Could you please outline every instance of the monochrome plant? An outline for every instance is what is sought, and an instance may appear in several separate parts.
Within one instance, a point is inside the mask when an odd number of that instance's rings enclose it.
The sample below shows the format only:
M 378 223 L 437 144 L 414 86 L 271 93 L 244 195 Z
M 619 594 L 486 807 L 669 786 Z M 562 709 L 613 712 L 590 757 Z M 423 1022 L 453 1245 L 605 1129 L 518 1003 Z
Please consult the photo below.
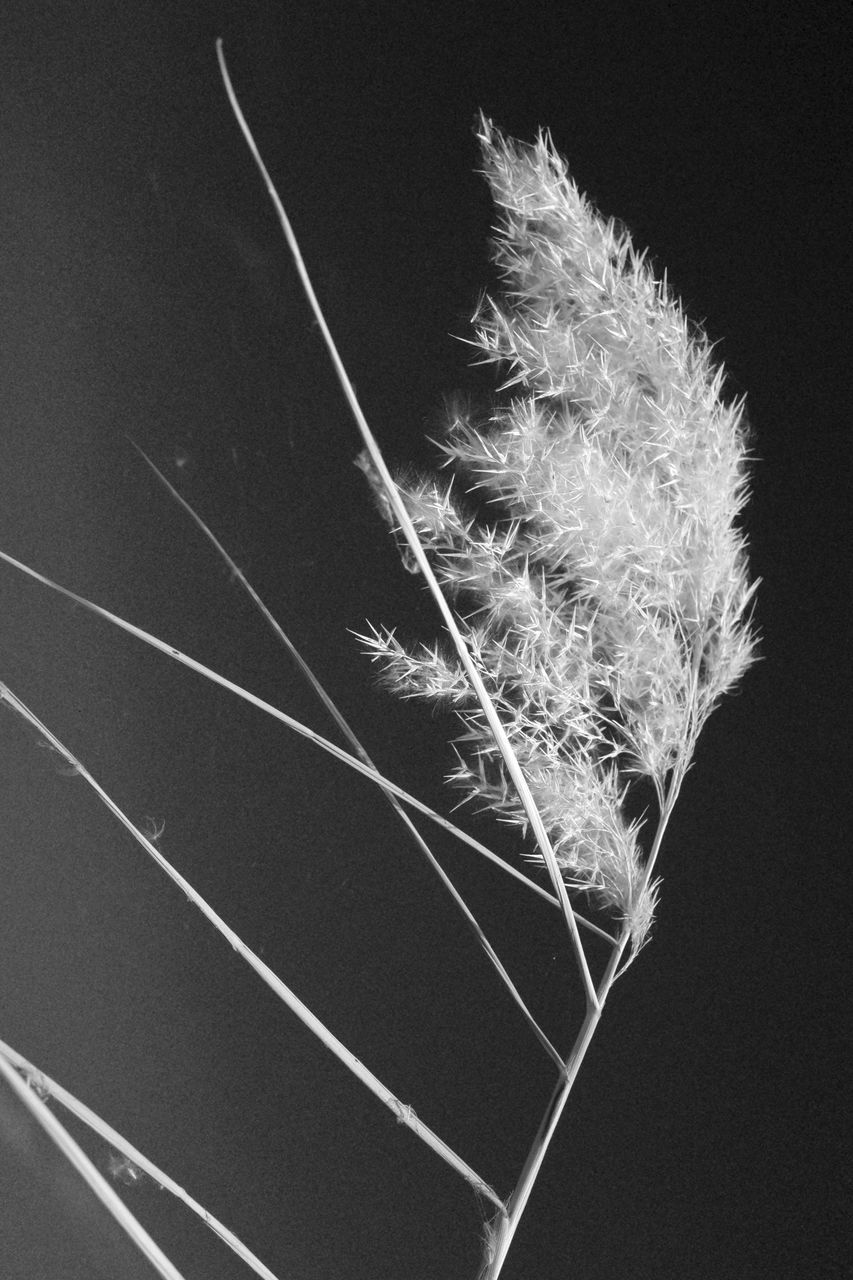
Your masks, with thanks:
M 546 872 L 550 889 L 506 862 L 377 771 L 354 733 L 224 548 L 163 476 L 159 477 L 209 539 L 330 710 L 348 747 L 337 745 L 194 659 L 1 552 L 2 560 L 258 707 L 372 781 L 387 797 L 448 892 L 556 1069 L 555 1089 L 512 1191 L 497 1192 L 345 1047 L 173 868 L 156 846 L 158 829 L 145 830 L 121 811 L 82 763 L 5 684 L 0 695 L 74 770 L 273 992 L 407 1126 L 475 1188 L 484 1213 L 482 1278 L 497 1280 L 613 983 L 648 940 L 661 890 L 655 871 L 663 837 L 702 727 L 721 696 L 735 685 L 755 658 L 751 580 L 739 517 L 747 497 L 747 439 L 742 402 L 727 402 L 709 344 L 617 223 L 603 219 L 579 191 L 546 132 L 529 145 L 509 140 L 483 115 L 477 125 L 484 171 L 499 215 L 493 254 L 503 285 L 499 298 L 484 297 L 473 322 L 479 358 L 503 368 L 502 396 L 487 413 L 455 412 L 439 445 L 442 469 L 434 475 L 391 477 L 332 340 L 283 208 L 234 95 L 219 44 L 220 65 L 231 105 L 265 181 L 364 445 L 359 461 L 409 570 L 421 576 L 438 608 L 445 636 L 406 644 L 388 627 L 374 627 L 360 639 L 395 693 L 451 709 L 461 725 L 451 781 L 474 806 L 519 829 L 519 855 Z M 558 906 L 572 946 L 586 1004 L 583 1020 L 567 1053 L 552 1043 L 413 821 L 415 815 L 439 823 L 515 878 L 519 892 L 534 891 Z M 10 1047 L 0 1042 L 0 1070 L 162 1276 L 180 1276 L 44 1104 L 53 1099 L 74 1112 L 109 1145 L 109 1173 L 128 1188 L 144 1177 L 185 1200 L 257 1274 L 275 1280 L 271 1270 L 119 1133 Z M 594 978 L 582 933 L 607 945 L 606 963 Z M 655 799 L 655 822 L 630 816 L 632 791 Z
M 756 638 L 749 619 L 754 591 L 738 517 L 747 497 L 747 445 L 742 403 L 723 400 L 724 370 L 712 363 L 710 345 L 614 221 L 605 221 L 581 194 L 546 133 L 529 146 L 506 139 L 482 116 L 478 133 L 487 180 L 500 217 L 493 253 L 505 286 L 502 299 L 484 298 L 474 321 L 480 358 L 504 366 L 509 398 L 482 421 L 467 413 L 454 415 L 439 446 L 453 478 L 397 479 L 397 489 L 441 589 L 459 605 L 458 630 L 488 699 L 472 681 L 463 654 L 436 643 L 405 647 L 388 628 L 364 638 L 392 690 L 452 707 L 463 724 L 457 768 L 449 779 L 479 806 L 529 832 L 534 823 L 510 765 L 518 765 L 542 824 L 526 857 L 558 867 L 561 881 L 613 915 L 619 928 L 610 965 L 595 993 L 587 985 L 588 1011 L 558 1094 L 563 1103 L 626 946 L 632 958 L 648 938 L 660 888 L 652 874 L 664 832 L 701 729 L 722 694 L 737 682 L 754 659 Z M 497 1276 L 544 1146 L 540 1132 L 524 1175 L 497 1230 L 488 1276 Z M 640 844 L 641 823 L 624 815 L 627 791 L 640 778 L 652 782 L 659 820 L 646 855 Z M 361 458 L 384 516 L 401 535 L 385 483 L 366 454 Z M 576 956 L 588 981 L 584 952 L 576 938 Z M 505 741 L 495 731 L 488 707 L 495 709 Z
M 735 520 L 747 496 L 742 406 L 721 400 L 723 372 L 712 365 L 709 347 L 614 222 L 606 222 L 586 203 L 545 134 L 531 148 L 506 140 L 483 117 L 479 133 L 487 179 L 501 216 L 494 257 L 507 285 L 503 302 L 485 300 L 476 317 L 476 345 L 486 360 L 506 365 L 515 395 L 483 424 L 466 415 L 453 418 L 441 447 L 464 489 L 431 477 L 398 484 L 415 531 L 430 555 L 441 588 L 466 607 L 459 625 L 541 815 L 563 877 L 627 923 L 635 950 L 647 939 L 657 891 L 639 849 L 637 824 L 623 818 L 622 802 L 631 777 L 650 778 L 663 808 L 669 780 L 684 776 L 700 729 L 721 695 L 737 681 L 752 660 L 754 642 L 747 618 L 751 596 L 744 541 Z M 387 629 L 368 640 L 396 692 L 451 704 L 465 724 L 464 752 L 452 780 L 480 804 L 527 829 L 529 821 L 460 659 L 436 647 L 404 648 Z M 395 522 L 381 479 L 364 464 L 388 520 Z M 472 494 L 485 497 L 483 520 L 463 505 Z

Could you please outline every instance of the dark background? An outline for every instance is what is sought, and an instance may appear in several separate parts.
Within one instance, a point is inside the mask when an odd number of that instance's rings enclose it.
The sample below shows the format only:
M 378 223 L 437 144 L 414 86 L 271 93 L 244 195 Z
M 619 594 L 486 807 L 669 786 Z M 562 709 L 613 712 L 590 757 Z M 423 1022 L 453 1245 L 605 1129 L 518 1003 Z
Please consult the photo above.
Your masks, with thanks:
M 481 288 L 493 281 L 486 250 L 492 214 L 471 128 L 480 106 L 518 138 L 547 125 L 582 187 L 605 213 L 622 218 L 715 341 L 734 396 L 747 391 L 757 461 L 747 523 L 757 575 L 763 660 L 708 724 L 666 843 L 656 938 L 614 992 L 505 1269 L 506 1280 L 817 1278 L 847 1275 L 840 1235 L 850 1188 L 841 1140 L 849 1104 L 842 1067 L 849 826 L 842 820 L 849 636 L 839 624 L 849 591 L 849 425 L 840 408 L 847 372 L 849 213 L 842 189 L 840 21 L 831 6 L 694 4 L 104 3 L 5 5 L 0 23 L 0 547 L 158 635 L 325 732 L 325 716 L 212 552 L 134 454 L 128 436 L 147 451 L 216 530 L 390 775 L 447 812 L 448 722 L 385 695 L 348 630 L 383 621 L 409 636 L 434 634 L 435 613 L 415 579 L 402 571 L 352 460 L 360 447 L 268 203 L 230 114 L 215 66 L 214 37 L 223 36 L 236 89 L 288 209 L 340 350 L 389 463 L 428 463 L 449 394 L 488 404 L 494 381 L 460 342 Z M 243 1237 L 283 1280 L 473 1280 L 478 1263 L 478 1206 L 465 1184 L 404 1129 L 267 993 L 79 781 L 67 778 L 26 725 L 0 714 L 0 1035 L 100 1113 Z M 162 850 L 355 1053 L 504 1194 L 511 1189 L 554 1081 L 550 1067 L 379 794 L 283 727 L 7 567 L 0 565 L 0 676 L 73 749 L 132 818 L 165 820 Z M 127 1259 L 4 1094 L 0 1135 L 0 1273 L 11 1280 L 153 1275 Z M 470 853 L 436 835 L 434 847 L 560 1046 L 581 1014 L 580 996 L 556 917 Z M 126 1196 L 188 1280 L 228 1280 L 250 1272 L 170 1198 L 143 1184 Z M 460 820 L 512 857 L 512 837 L 468 815 Z M 95 1140 L 87 1148 L 105 1170 L 109 1153 Z

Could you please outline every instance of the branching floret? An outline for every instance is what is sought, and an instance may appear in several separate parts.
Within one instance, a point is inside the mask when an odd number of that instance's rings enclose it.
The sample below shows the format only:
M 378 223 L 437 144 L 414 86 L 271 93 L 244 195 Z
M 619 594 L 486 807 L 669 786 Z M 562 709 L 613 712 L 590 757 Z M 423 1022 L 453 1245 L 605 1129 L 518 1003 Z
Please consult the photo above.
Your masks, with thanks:
M 743 406 L 722 399 L 723 370 L 712 363 L 710 347 L 616 223 L 605 221 L 582 196 L 545 133 L 531 147 L 506 139 L 481 116 L 479 134 L 486 176 L 501 218 L 493 254 L 505 286 L 500 302 L 485 298 L 474 319 L 477 349 L 509 372 L 501 389 L 510 395 L 484 424 L 467 412 L 453 417 L 440 448 L 456 477 L 397 480 L 409 514 L 444 591 L 458 602 L 461 630 L 528 782 L 568 886 L 587 892 L 629 925 L 635 950 L 643 942 L 653 917 L 656 891 L 644 867 L 637 824 L 624 817 L 625 790 L 638 775 L 651 779 L 662 806 L 672 779 L 684 777 L 701 726 L 720 697 L 752 662 L 755 641 L 748 618 L 753 591 L 737 517 L 747 497 Z M 450 704 L 465 725 L 453 778 L 479 804 L 526 829 L 528 819 L 458 656 L 437 645 L 405 648 L 390 631 L 375 631 L 367 643 L 396 692 Z M 460 486 L 474 503 L 473 515 L 456 495 Z M 387 498 L 379 496 L 385 515 L 395 524 Z

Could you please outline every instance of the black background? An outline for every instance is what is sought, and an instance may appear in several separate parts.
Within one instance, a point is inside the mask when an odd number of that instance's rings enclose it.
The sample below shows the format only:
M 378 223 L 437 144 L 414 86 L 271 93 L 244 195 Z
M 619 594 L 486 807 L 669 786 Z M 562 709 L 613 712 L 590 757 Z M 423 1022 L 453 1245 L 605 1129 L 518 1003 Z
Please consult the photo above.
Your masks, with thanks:
M 747 523 L 757 575 L 763 660 L 708 724 L 666 842 L 662 907 L 653 943 L 614 991 L 503 1274 L 510 1280 L 841 1277 L 845 1184 L 842 951 L 848 928 L 844 689 L 850 644 L 840 622 L 849 591 L 847 366 L 849 217 L 842 190 L 840 25 L 832 6 L 659 4 L 6 4 L 0 24 L 0 547 L 159 636 L 326 733 L 324 715 L 217 559 L 133 453 L 129 436 L 153 457 L 226 544 L 389 774 L 445 812 L 450 724 L 382 692 L 351 634 L 369 620 L 430 638 L 436 618 L 416 579 L 402 572 L 352 460 L 360 447 L 263 190 L 228 111 L 213 52 L 222 35 L 240 99 L 287 207 L 340 350 L 389 463 L 429 463 L 448 394 L 488 403 L 494 379 L 460 342 L 481 288 L 493 282 L 487 248 L 492 213 L 471 130 L 478 107 L 519 138 L 547 125 L 580 184 L 604 213 L 621 217 L 719 347 L 733 396 L 746 391 L 757 459 Z M 259 984 L 79 781 L 68 778 L 17 717 L 0 715 L 0 1035 L 101 1114 L 240 1234 L 283 1280 L 472 1280 L 478 1266 L 478 1206 L 466 1185 L 408 1133 Z M 0 565 L 0 676 L 68 744 L 132 818 L 165 820 L 162 850 L 352 1050 L 502 1193 L 509 1193 L 552 1087 L 552 1070 L 381 797 L 322 753 L 245 704 Z M 12 1280 L 144 1275 L 5 1096 L 0 1144 L 0 1272 Z M 434 846 L 551 1033 L 566 1046 L 582 1002 L 555 916 L 469 852 L 436 835 Z M 250 1273 L 208 1232 L 149 1183 L 126 1197 L 188 1280 L 222 1280 Z M 469 815 L 460 820 L 511 857 L 512 837 Z M 110 1153 L 74 1130 L 104 1170 Z

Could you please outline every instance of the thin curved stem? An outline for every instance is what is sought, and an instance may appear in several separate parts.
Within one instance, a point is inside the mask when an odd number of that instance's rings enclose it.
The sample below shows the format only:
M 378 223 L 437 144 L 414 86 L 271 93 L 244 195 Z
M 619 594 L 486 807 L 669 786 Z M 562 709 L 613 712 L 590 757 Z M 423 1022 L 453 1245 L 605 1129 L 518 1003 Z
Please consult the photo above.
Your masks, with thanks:
M 322 335 L 339 382 L 372 462 L 379 476 L 397 520 L 434 599 L 492 733 L 536 839 L 564 917 L 583 984 L 587 1005 L 596 1006 L 597 995 L 565 884 L 543 822 L 499 716 L 433 570 L 401 496 L 362 410 L 317 298 L 286 211 L 264 163 L 239 103 L 228 72 L 221 39 L 215 44 L 221 73 L 232 110 L 273 204 L 308 300 Z
M 18 1074 L 0 1052 L 0 1076 L 34 1118 L 124 1231 L 164 1280 L 183 1280 L 182 1273 L 174 1266 L 116 1193 L 79 1145 L 58 1119 Z
M 300 652 L 290 639 L 256 590 L 219 540 L 201 517 L 141 449 L 134 446 L 170 495 L 187 513 L 235 577 L 278 640 L 287 651 L 359 757 L 368 767 L 375 770 L 376 766 L 353 729 Z M 484 952 L 536 1038 L 561 1072 L 564 1068 L 561 1056 L 534 1017 L 478 921 L 437 859 L 397 797 L 385 791 L 385 796 L 461 913 L 467 926 Z
M 610 958 L 597 990 L 597 1006 L 587 1007 L 583 1022 L 564 1066 L 564 1073 L 555 1087 L 516 1185 L 506 1202 L 508 1212 L 501 1217 L 489 1240 L 489 1252 L 481 1280 L 498 1280 L 509 1250 L 555 1132 L 588 1049 L 599 1025 L 607 998 L 614 983 L 627 966 L 619 967 L 631 937 L 630 926 L 625 924 L 618 943 Z M 674 771 L 644 871 L 643 888 L 648 883 L 686 771 L 683 765 Z
M 31 1091 L 47 1095 L 84 1123 L 106 1143 L 120 1153 L 145 1174 L 160 1188 L 167 1191 L 180 1200 L 194 1213 L 244 1262 L 263 1280 L 277 1280 L 275 1274 L 228 1228 L 191 1196 L 178 1184 L 93 1111 L 5 1042 L 0 1039 L 0 1059 L 4 1058 L 25 1076 Z
M 343 749 L 281 710 L 171 645 L 82 596 L 59 584 L 1 550 L 0 558 L 26 575 L 71 600 L 237 696 L 284 724 L 365 777 L 386 792 L 394 795 L 466 844 L 523 885 L 552 905 L 559 906 L 557 899 L 514 867 L 418 799 Z M 616 941 L 604 930 L 577 914 L 578 924 L 614 946 Z
M 0 698 L 42 734 L 49 745 L 59 752 L 95 792 L 104 804 L 194 905 L 270 989 L 337 1058 L 381 1101 L 392 1111 L 398 1122 L 406 1125 L 483 1196 L 490 1200 L 503 1212 L 503 1202 L 494 1190 L 445 1142 L 418 1118 L 412 1107 L 403 1103 L 331 1032 L 261 958 L 253 951 L 124 813 L 77 758 L 6 685 L 0 682 Z

